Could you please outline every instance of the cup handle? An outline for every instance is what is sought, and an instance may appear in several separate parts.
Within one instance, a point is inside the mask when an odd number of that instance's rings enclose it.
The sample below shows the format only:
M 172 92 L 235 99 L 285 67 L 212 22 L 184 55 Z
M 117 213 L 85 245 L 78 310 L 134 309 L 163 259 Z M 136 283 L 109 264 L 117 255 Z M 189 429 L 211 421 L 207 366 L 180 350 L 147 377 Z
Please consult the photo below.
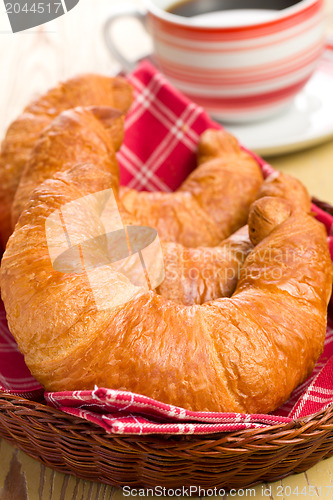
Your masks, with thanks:
M 129 4 L 124 4 L 119 10 L 114 12 L 106 21 L 103 28 L 103 32 L 105 41 L 107 47 L 110 52 L 121 65 L 123 69 L 127 72 L 131 72 L 137 64 L 129 60 L 122 54 L 114 40 L 112 33 L 112 29 L 114 22 L 122 18 L 131 17 L 137 19 L 142 25 L 146 30 L 146 11 L 139 9 L 133 5 Z

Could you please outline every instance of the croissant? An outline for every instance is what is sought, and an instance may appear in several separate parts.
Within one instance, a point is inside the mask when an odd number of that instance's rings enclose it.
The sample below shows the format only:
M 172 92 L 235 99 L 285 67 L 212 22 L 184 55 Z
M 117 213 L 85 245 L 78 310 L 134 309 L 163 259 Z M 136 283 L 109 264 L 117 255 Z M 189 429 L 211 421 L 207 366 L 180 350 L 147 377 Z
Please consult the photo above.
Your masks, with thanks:
M 130 107 L 132 100 L 132 89 L 125 79 L 118 77 L 112 78 L 91 74 L 86 74 L 61 83 L 39 98 L 28 105 L 20 116 L 11 124 L 1 145 L 0 166 L 0 239 L 4 249 L 6 242 L 12 231 L 14 225 L 11 220 L 11 212 L 14 196 L 31 150 L 43 129 L 52 122 L 55 117 L 63 111 L 78 106 L 87 106 L 91 105 L 102 106 L 110 106 L 124 112 Z M 14 222 L 17 218 L 15 213 Z
M 324 227 L 309 214 L 310 199 L 302 185 L 294 179 L 291 192 L 288 177 L 280 174 L 263 181 L 258 165 L 248 154 L 241 150 L 233 137 L 222 131 L 207 131 L 201 138 L 198 166 L 175 194 L 137 194 L 127 190 L 118 198 L 118 169 L 114 151 L 118 147 L 122 120 L 113 110 L 77 109 L 61 113 L 44 131 L 31 150 L 25 173 L 37 186 L 27 201 L 22 178 L 20 189 L 25 205 L 21 204 L 18 191 L 15 204 L 22 211 L 2 259 L 0 274 L 0 285 L 10 328 L 32 374 L 50 391 L 90 389 L 97 385 L 140 393 L 159 400 L 193 410 L 265 413 L 274 410 L 288 398 L 293 389 L 310 374 L 323 348 L 327 309 L 332 287 L 332 268 Z M 111 191 L 116 198 L 122 222 L 127 228 L 149 224 L 157 229 L 165 262 L 165 280 L 154 290 L 140 284 L 131 256 L 118 263 L 108 261 L 106 254 L 119 251 L 119 239 L 109 238 L 101 216 Z M 72 272 L 60 272 L 52 263 L 46 234 L 49 220 L 69 206 L 76 207 L 79 200 L 89 200 L 89 218 L 84 210 L 72 210 L 70 219 L 66 219 L 67 233 L 92 248 L 91 260 L 104 258 L 104 267 L 93 269 L 86 260 Z M 113 308 L 97 308 L 97 299 L 103 296 L 106 289 L 109 293 Z M 73 138 L 71 122 L 75 123 L 75 140 L 57 141 L 54 132 Z M 220 269 L 228 270 L 230 265 L 234 275 L 230 282 L 217 274 Z M 168 262 L 175 255 L 176 277 L 170 276 Z M 247 222 L 251 243 L 245 229 L 230 235 Z M 199 272 L 195 282 L 188 271 L 193 268 Z M 40 185 L 32 172 L 43 172 Z M 62 237 L 60 231 L 55 235 L 56 247 Z M 205 264 L 204 251 L 209 255 L 209 267 Z M 69 269 L 74 266 L 70 257 L 68 263 Z
M 138 219 L 142 225 L 155 227 L 164 241 L 163 246 L 166 273 L 164 281 L 156 291 L 178 302 L 189 305 L 224 296 L 230 296 L 236 286 L 240 267 L 251 247 L 247 232 L 241 231 L 224 242 L 224 238 L 246 223 L 249 207 L 263 181 L 262 174 L 258 165 L 251 156 L 240 149 L 236 140 L 222 131 L 218 133 L 209 130 L 200 137 L 198 167 L 186 182 L 194 184 L 192 190 L 185 191 L 185 182 L 176 193 L 149 193 L 123 189 L 121 199 L 126 209 L 120 209 L 128 224 Z M 94 106 L 66 110 L 59 115 L 43 131 L 32 149 L 15 195 L 12 210 L 13 217 L 18 218 L 34 189 L 45 180 L 79 162 L 89 162 L 113 174 L 113 191 L 118 192 L 119 172 L 115 154 L 121 143 L 123 135 L 123 114 L 107 107 Z M 207 206 L 214 197 L 229 205 L 228 215 L 221 211 L 217 203 L 214 211 Z M 209 191 L 210 197 L 199 201 L 203 189 Z M 242 196 L 234 196 L 237 189 L 243 191 Z M 182 244 L 197 247 L 200 242 L 200 248 L 184 248 Z M 199 172 L 204 182 L 195 180 Z M 194 218 L 198 224 L 193 225 Z M 222 241 L 218 246 L 212 246 Z
M 207 130 L 201 137 L 198 147 L 198 168 L 193 171 L 175 193 L 149 192 L 139 192 L 126 188 L 121 189 L 120 196 L 123 204 L 127 211 L 135 216 L 144 225 L 156 227 L 160 235 L 168 241 L 176 241 L 187 247 L 208 246 L 215 246 L 246 223 L 250 205 L 254 201 L 259 188 L 264 180 L 257 162 L 247 153 L 241 149 L 236 139 L 224 131 Z

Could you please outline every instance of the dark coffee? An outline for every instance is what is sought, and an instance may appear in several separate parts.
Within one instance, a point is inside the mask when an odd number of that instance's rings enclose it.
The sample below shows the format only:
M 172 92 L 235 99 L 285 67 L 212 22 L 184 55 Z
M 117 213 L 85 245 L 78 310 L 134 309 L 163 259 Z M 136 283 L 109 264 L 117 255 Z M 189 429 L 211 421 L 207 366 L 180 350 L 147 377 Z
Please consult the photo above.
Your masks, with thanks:
M 200 15 L 212 12 L 219 11 L 243 9 L 249 9 L 282 10 L 296 4 L 300 1 L 290 0 L 213 0 L 182 0 L 172 4 L 172 5 L 165 10 L 170 13 L 182 16 L 189 17 Z

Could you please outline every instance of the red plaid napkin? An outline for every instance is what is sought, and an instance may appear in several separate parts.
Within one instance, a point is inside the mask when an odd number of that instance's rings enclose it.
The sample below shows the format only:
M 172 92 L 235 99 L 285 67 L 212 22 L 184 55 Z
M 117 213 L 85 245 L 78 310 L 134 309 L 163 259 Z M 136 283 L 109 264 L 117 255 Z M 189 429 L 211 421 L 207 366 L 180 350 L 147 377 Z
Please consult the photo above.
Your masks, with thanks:
M 141 395 L 97 387 L 93 390 L 44 394 L 46 403 L 65 412 L 85 419 L 101 426 L 108 432 L 119 434 L 204 434 L 240 430 L 247 428 L 259 428 L 287 423 L 296 418 L 307 416 L 333 403 L 333 320 L 330 319 L 323 353 L 309 379 L 295 390 L 288 402 L 271 415 L 251 415 L 228 413 L 193 412 L 156 401 Z M 135 89 L 135 101 L 126 120 L 125 141 L 118 155 L 122 183 L 136 189 L 173 191 L 195 167 L 197 142 L 201 133 L 208 128 L 220 128 L 220 125 L 210 119 L 203 109 L 188 100 L 168 83 L 162 75 L 147 62 L 142 62 L 128 78 Z M 43 390 L 30 374 L 7 327 L 4 309 L 1 303 L 0 313 L 0 387 L 4 391 L 20 395 L 28 399 L 37 400 L 43 399 Z M 326 227 L 333 259 L 333 218 L 314 205 L 313 210 Z M 273 168 L 256 157 L 266 177 Z

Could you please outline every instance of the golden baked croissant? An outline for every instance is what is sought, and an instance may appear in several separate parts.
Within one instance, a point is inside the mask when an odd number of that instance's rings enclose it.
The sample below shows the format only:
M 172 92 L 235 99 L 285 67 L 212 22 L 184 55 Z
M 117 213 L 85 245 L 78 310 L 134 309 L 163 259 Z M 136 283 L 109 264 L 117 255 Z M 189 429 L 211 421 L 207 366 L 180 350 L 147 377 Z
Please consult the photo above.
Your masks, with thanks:
M 26 165 L 30 152 L 43 129 L 62 111 L 78 106 L 110 106 L 121 111 L 127 111 L 132 101 L 132 89 L 125 79 L 118 77 L 112 78 L 91 74 L 87 74 L 69 80 L 58 85 L 42 96 L 28 105 L 23 112 L 10 126 L 1 147 L 0 165 L 0 239 L 4 248 L 7 240 L 12 231 L 13 227 L 11 220 L 11 209 L 15 193 L 23 171 Z
M 211 209 L 211 215 L 197 201 L 190 191 L 178 193 L 143 193 L 139 201 L 148 200 L 150 194 L 157 195 L 154 207 L 138 202 L 141 217 L 135 213 L 130 214 L 120 207 L 124 222 L 131 223 L 138 219 L 142 225 L 154 226 L 152 208 L 158 210 L 158 194 L 165 196 L 160 196 L 159 217 L 155 226 L 164 242 L 162 247 L 166 264 L 166 273 L 164 281 L 156 291 L 180 303 L 189 304 L 200 303 L 223 296 L 230 296 L 236 286 L 240 267 L 252 246 L 246 232 L 236 234 L 217 247 L 204 247 L 205 244 L 214 244 L 219 227 L 210 216 L 220 212 L 218 203 L 215 212 Z M 113 177 L 113 192 L 118 193 L 119 171 L 114 151 L 121 145 L 123 127 L 123 116 L 111 108 L 97 106 L 68 110 L 58 115 L 42 133 L 32 149 L 15 196 L 12 213 L 18 216 L 27 202 L 35 187 L 54 174 L 80 162 L 90 162 L 111 173 Z M 243 206 L 249 207 L 262 183 L 262 174 L 257 164 L 249 155 L 242 152 L 235 140 L 224 132 L 215 132 L 207 131 L 200 140 L 201 150 L 208 149 L 210 140 L 215 147 L 216 158 L 211 157 L 199 165 L 197 171 L 202 171 L 203 185 L 222 199 L 224 180 L 226 194 L 246 184 L 243 195 L 233 204 L 239 208 L 239 213 L 233 206 L 221 225 L 223 234 L 230 234 L 230 227 L 237 227 L 246 221 L 246 215 L 242 212 Z M 179 243 L 173 243 L 167 240 L 199 243 L 200 233 L 203 241 L 201 248 L 185 248 Z M 220 176 L 211 174 L 211 164 L 220 171 Z M 228 181 L 228 171 L 232 169 L 233 182 Z M 135 192 L 131 191 L 132 200 Z M 197 218 L 197 225 L 192 224 Z M 238 171 L 238 177 L 233 173 Z
M 175 193 L 149 192 L 140 192 L 122 187 L 120 195 L 123 204 L 127 211 L 135 216 L 142 224 L 155 227 L 163 238 L 169 241 L 176 241 L 187 247 L 208 246 L 213 246 L 217 245 L 235 231 L 246 224 L 250 204 L 254 201 L 259 188 L 263 181 L 263 177 L 257 162 L 247 153 L 240 148 L 236 139 L 224 131 L 207 130 L 201 137 L 198 148 L 198 167 L 192 172 Z
M 88 389 L 95 385 L 136 392 L 192 410 L 251 412 L 269 412 L 285 401 L 295 387 L 309 375 L 323 347 L 326 328 L 326 312 L 332 286 L 332 265 L 328 251 L 324 227 L 308 213 L 309 197 L 296 180 L 294 188 L 301 202 L 298 206 L 288 193 L 288 179 L 284 176 L 273 177 L 262 183 L 260 175 L 251 185 L 254 170 L 253 161 L 238 148 L 227 133 L 212 131 L 203 136 L 203 142 L 211 135 L 212 144 L 225 144 L 223 160 L 213 145 L 213 152 L 203 156 L 202 163 L 167 204 L 170 208 L 175 199 L 179 210 L 186 210 L 187 204 L 178 202 L 179 193 L 187 191 L 191 206 L 198 206 L 189 217 L 182 217 L 176 227 L 169 232 L 170 213 L 166 214 L 167 223 L 156 221 L 164 253 L 173 250 L 166 245 L 180 245 L 180 252 L 201 252 L 200 248 L 187 248 L 183 245 L 199 241 L 199 232 L 191 230 L 202 221 L 202 210 L 209 219 L 208 230 L 202 225 L 203 235 L 210 244 L 231 245 L 218 240 L 220 234 L 226 234 L 243 224 L 250 197 L 260 197 L 251 205 L 249 216 L 249 234 L 256 247 L 252 249 L 244 239 L 247 257 L 241 268 L 237 287 L 231 298 L 216 298 L 215 287 L 207 299 L 204 293 L 193 299 L 190 288 L 172 290 L 173 283 L 157 291 L 134 285 L 116 264 L 106 264 L 93 292 L 86 272 L 62 273 L 52 267 L 45 230 L 45 222 L 53 214 L 67 204 L 96 192 L 112 189 L 117 193 L 118 172 L 114 156 L 108 166 L 68 162 L 64 168 L 61 151 L 57 147 L 51 164 L 59 163 L 58 171 L 36 188 L 23 210 L 2 260 L 0 282 L 10 328 L 33 375 L 50 391 Z M 94 202 L 95 217 L 85 219 L 80 211 L 74 211 L 67 225 L 68 235 L 80 229 L 80 237 L 89 240 L 97 225 L 104 200 Z M 129 300 L 109 310 L 97 309 L 94 294 L 104 293 L 107 287 L 113 295 L 116 290 Z M 151 215 L 132 210 L 129 215 L 118 199 L 118 208 L 125 224 L 145 224 Z M 244 180 L 236 175 L 238 170 L 251 186 L 240 206 L 240 215 L 234 214 L 233 208 L 242 196 Z M 72 149 L 78 152 L 92 132 L 83 127 L 81 140 L 78 135 Z M 107 250 L 106 239 L 100 238 L 97 250 L 101 255 Z M 112 134 L 104 138 L 109 149 L 113 147 Z M 101 117 L 91 116 L 91 124 L 102 123 Z M 204 288 L 212 282 L 209 277 L 201 282 Z M 104 148 L 97 138 L 95 143 L 98 150 Z M 147 207 L 149 194 L 141 196 Z M 183 304 L 167 298 L 168 293 L 173 296 Z M 226 204 L 231 207 L 230 213 L 224 214 Z M 227 218 L 229 229 L 221 229 Z M 152 206 L 158 210 L 160 205 L 154 200 Z M 75 160 L 75 152 L 65 157 Z
M 113 184 L 116 191 L 118 190 L 119 176 L 115 153 L 121 145 L 123 137 L 123 113 L 108 107 L 95 106 L 86 108 L 79 107 L 62 112 L 44 129 L 31 151 L 17 189 L 12 208 L 13 227 L 35 188 L 45 180 L 51 177 L 59 170 L 65 170 L 77 162 L 89 162 L 112 173 L 115 177 Z

